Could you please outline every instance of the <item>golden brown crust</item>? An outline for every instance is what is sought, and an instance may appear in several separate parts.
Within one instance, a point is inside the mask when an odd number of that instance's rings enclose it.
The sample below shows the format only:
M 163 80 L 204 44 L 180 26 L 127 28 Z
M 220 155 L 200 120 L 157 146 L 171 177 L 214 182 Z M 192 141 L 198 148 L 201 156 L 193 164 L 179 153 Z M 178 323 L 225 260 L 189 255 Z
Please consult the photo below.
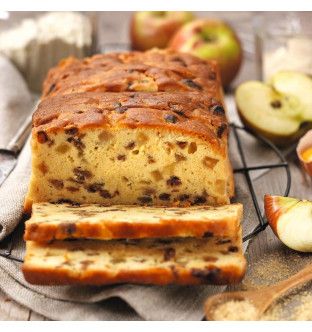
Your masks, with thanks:
M 181 221 L 177 220 L 166 220 L 166 223 L 154 224 L 138 223 L 134 224 L 130 222 L 121 222 L 117 224 L 113 222 L 107 222 L 105 224 L 94 224 L 90 225 L 87 221 L 75 224 L 65 223 L 60 227 L 55 224 L 44 225 L 39 223 L 33 223 L 26 228 L 25 232 L 24 239 L 41 242 L 47 242 L 51 240 L 61 240 L 71 238 L 119 239 L 126 238 L 132 239 L 145 238 L 185 237 L 189 236 L 198 237 L 205 237 L 206 233 L 219 236 L 232 236 L 237 232 L 238 226 L 233 224 L 233 229 L 229 230 L 228 226 L 231 220 L 227 220 L 217 221 L 211 220 L 211 223 L 205 223 L 201 220 L 185 222 L 180 226 Z
M 165 129 L 199 137 L 208 143 L 220 153 L 225 155 L 227 144 L 228 125 L 222 106 L 211 97 L 196 93 L 146 93 L 142 92 L 132 93 L 107 93 L 86 92 L 74 94 L 47 98 L 40 103 L 33 117 L 33 138 L 49 140 L 44 136 L 51 132 L 69 130 L 73 128 L 80 129 L 95 127 L 104 127 L 117 129 L 123 127 L 138 128 L 142 127 Z
M 121 239 L 126 238 L 130 239 L 149 238 L 184 237 L 210 237 L 214 236 L 221 237 L 235 237 L 239 230 L 242 213 L 242 204 L 232 204 L 238 207 L 236 217 L 233 212 L 228 218 L 220 219 L 215 219 L 207 217 L 204 219 L 187 221 L 177 217 L 170 219 L 164 217 L 164 219 L 156 222 L 147 221 L 133 222 L 131 220 L 122 222 L 114 217 L 113 220 L 105 219 L 101 219 L 97 222 L 92 222 L 92 213 L 88 215 L 83 214 L 75 221 L 68 221 L 64 219 L 61 223 L 54 222 L 34 221 L 26 221 L 24 239 L 27 241 L 48 242 L 52 240 L 62 240 L 70 238 L 109 239 Z M 196 209 L 214 209 L 218 210 L 218 208 L 206 207 L 201 206 Z M 184 215 L 182 207 L 179 211 L 180 215 Z M 79 214 L 78 210 L 75 214 Z
M 219 101 L 222 97 L 221 84 L 219 72 L 216 62 L 212 61 L 207 62 L 191 55 L 167 50 L 163 51 L 159 50 L 152 50 L 144 53 L 136 52 L 101 54 L 81 60 L 74 58 L 69 58 L 60 62 L 58 66 L 50 70 L 44 83 L 43 92 L 43 98 L 59 95 L 81 92 L 113 92 L 136 91 L 160 92 L 161 91 L 171 92 L 200 91 L 213 96 Z
M 209 284 L 222 285 L 239 283 L 242 279 L 245 273 L 245 267 L 242 269 L 236 266 L 227 266 L 221 269 L 208 268 L 204 270 L 195 269 L 191 270 L 184 268 L 152 268 L 145 271 L 125 270 L 113 275 L 103 271 L 92 271 L 85 273 L 78 279 L 76 275 L 71 275 L 67 269 L 49 269 L 27 266 L 24 265 L 22 269 L 26 281 L 32 284 L 43 285 L 102 285 L 126 283 L 141 284 L 166 285 L 170 284 L 191 285 Z

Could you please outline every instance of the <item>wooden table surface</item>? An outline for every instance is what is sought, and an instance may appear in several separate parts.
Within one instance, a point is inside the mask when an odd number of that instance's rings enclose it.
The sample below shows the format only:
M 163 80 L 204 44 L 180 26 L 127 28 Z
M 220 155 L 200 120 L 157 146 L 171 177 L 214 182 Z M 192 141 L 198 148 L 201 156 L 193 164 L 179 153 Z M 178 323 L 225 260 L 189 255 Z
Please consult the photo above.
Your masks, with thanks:
M 242 38 L 246 55 L 244 63 L 238 77 L 234 82 L 234 86 L 247 79 L 256 78 L 256 72 L 252 52 L 253 46 L 251 22 L 254 14 L 250 12 L 223 12 L 215 13 L 200 12 L 202 13 L 195 13 L 199 16 L 217 16 L 228 19 L 235 27 Z M 303 257 L 302 264 L 309 260 L 310 257 L 306 255 L 300 255 L 289 250 L 280 243 L 269 228 L 268 228 L 250 242 L 247 255 L 249 265 L 246 279 L 249 280 L 258 263 L 267 255 L 278 252 L 281 260 L 285 260 L 291 264 L 293 258 Z M 128 43 L 128 31 L 130 12 L 102 12 L 98 21 L 98 25 L 100 33 L 99 38 L 99 44 L 122 43 Z M 22 306 L 10 299 L 0 290 L 0 320 L 46 320 L 44 317 Z M 311 182 L 303 174 L 293 152 L 288 156 L 292 177 L 291 195 L 311 199 Z M 282 272 L 278 277 L 279 271 L 271 271 L 275 275 L 274 281 L 283 278 L 284 274 Z M 242 288 L 249 288 L 245 281 L 241 284 L 233 289 Z M 268 192 L 276 190 L 276 187 L 267 188 Z M 301 264 L 297 264 L 294 268 L 295 271 L 300 268 Z M 270 281 L 264 281 L 264 283 L 270 283 Z

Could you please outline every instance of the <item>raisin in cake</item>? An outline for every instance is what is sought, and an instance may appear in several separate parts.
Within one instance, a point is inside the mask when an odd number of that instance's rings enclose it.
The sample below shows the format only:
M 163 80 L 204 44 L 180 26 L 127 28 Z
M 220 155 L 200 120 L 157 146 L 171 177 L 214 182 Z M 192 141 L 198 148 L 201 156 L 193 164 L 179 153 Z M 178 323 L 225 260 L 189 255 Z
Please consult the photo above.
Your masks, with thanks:
M 27 247 L 23 270 L 25 278 L 29 283 L 49 285 L 84 284 L 98 285 L 124 283 L 156 284 L 161 285 L 176 283 L 177 284 L 226 284 L 239 282 L 245 273 L 246 263 L 241 251 L 241 239 L 235 239 L 217 238 L 213 237 L 208 239 L 188 238 L 159 239 L 121 240 L 102 241 L 90 240 L 64 241 L 56 241 L 46 244 L 42 244 L 35 242 L 27 242 Z
M 235 237 L 240 229 L 240 222 L 242 214 L 242 204 L 233 204 L 221 207 L 201 206 L 182 208 L 134 206 L 104 206 L 95 204 L 76 206 L 65 204 L 37 203 L 33 205 L 31 219 L 26 220 L 24 240 L 29 241 L 47 242 L 55 239 L 59 240 L 78 238 L 100 239 L 105 240 L 111 239 L 134 238 L 191 237 Z
M 96 55 L 82 60 L 74 58 L 63 59 L 57 67 L 51 69 L 44 83 L 43 98 L 55 95 L 75 93 L 78 92 L 119 92 L 130 91 L 159 92 L 163 91 L 168 92 L 184 92 L 188 91 L 199 92 L 211 95 L 218 100 L 222 99 L 222 91 L 219 72 L 216 63 L 212 61 L 207 62 L 191 55 L 169 51 L 152 50 L 144 53 L 138 52 L 131 52 Z
M 93 92 L 81 92 L 44 98 L 33 115 L 32 143 L 32 172 L 30 185 L 25 204 L 26 211 L 30 211 L 32 203 L 41 202 L 59 202 L 68 201 L 76 203 L 179 205 L 201 204 L 216 205 L 228 204 L 233 192 L 233 176 L 228 156 L 228 125 L 221 102 L 217 102 L 214 95 L 190 92 L 178 93 L 158 92 L 154 93 L 138 92 L 109 93 Z

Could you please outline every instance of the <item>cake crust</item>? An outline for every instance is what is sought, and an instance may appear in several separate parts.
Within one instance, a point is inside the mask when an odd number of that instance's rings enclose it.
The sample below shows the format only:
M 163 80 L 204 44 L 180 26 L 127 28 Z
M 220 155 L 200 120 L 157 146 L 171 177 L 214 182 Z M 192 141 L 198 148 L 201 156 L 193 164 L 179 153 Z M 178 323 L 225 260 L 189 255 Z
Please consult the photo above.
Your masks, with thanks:
M 169 50 L 159 50 L 155 49 L 147 52 L 130 52 L 103 54 L 96 55 L 89 58 L 82 59 L 70 58 L 61 61 L 59 65 L 49 71 L 47 78 L 44 83 L 42 98 L 46 98 L 51 96 L 68 94 L 80 92 L 123 92 L 128 91 L 136 92 L 140 91 L 151 92 L 185 92 L 189 91 L 202 92 L 206 94 L 212 95 L 218 100 L 222 99 L 222 91 L 219 72 L 216 61 L 205 61 L 186 53 L 179 53 Z

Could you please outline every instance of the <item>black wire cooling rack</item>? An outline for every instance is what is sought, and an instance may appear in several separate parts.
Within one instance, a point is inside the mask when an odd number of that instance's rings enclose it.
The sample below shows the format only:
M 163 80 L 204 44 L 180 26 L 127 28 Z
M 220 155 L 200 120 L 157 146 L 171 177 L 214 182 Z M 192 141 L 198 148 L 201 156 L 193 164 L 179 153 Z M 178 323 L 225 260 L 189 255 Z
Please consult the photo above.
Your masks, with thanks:
M 275 145 L 265 138 L 251 131 L 245 127 L 230 123 L 231 130 L 236 143 L 242 167 L 234 168 L 234 173 L 240 173 L 244 175 L 253 205 L 257 214 L 258 224 L 251 232 L 244 236 L 243 241 L 246 241 L 250 239 L 266 228 L 268 224 L 265 218 L 262 214 L 252 181 L 250 173 L 254 171 L 264 170 L 268 170 L 276 168 L 284 168 L 286 172 L 286 185 L 284 193 L 280 193 L 284 196 L 288 196 L 291 184 L 291 176 L 288 164 L 281 152 Z M 246 155 L 243 146 L 241 132 L 247 133 L 263 144 L 271 149 L 275 153 L 279 160 L 277 163 L 252 166 L 248 166 L 246 160 Z M 18 262 L 23 262 L 23 259 L 20 258 L 13 254 L 13 252 L 17 242 L 21 240 L 21 236 L 23 232 L 23 228 L 24 220 L 22 220 L 19 226 L 4 242 L 0 243 L 0 256 Z
M 258 224 L 253 231 L 243 237 L 243 241 L 247 241 L 265 229 L 268 225 L 268 223 L 263 215 L 262 215 L 258 200 L 256 195 L 254 186 L 251 179 L 250 172 L 261 170 L 268 170 L 276 168 L 284 168 L 286 172 L 286 184 L 284 193 L 280 193 L 284 196 L 288 196 L 290 190 L 291 182 L 291 175 L 288 164 L 286 160 L 280 150 L 271 142 L 267 139 L 256 133 L 251 131 L 248 128 L 241 126 L 231 123 L 233 124 L 230 124 L 237 146 L 239 154 L 243 167 L 239 168 L 234 168 L 234 173 L 243 173 L 245 177 L 247 184 L 251 197 L 257 216 L 258 220 Z M 240 134 L 238 134 L 242 131 L 252 136 L 259 141 L 273 150 L 273 151 L 279 159 L 279 162 L 271 164 L 258 165 L 254 166 L 248 166 L 246 162 L 246 156 L 244 151 L 242 142 Z

